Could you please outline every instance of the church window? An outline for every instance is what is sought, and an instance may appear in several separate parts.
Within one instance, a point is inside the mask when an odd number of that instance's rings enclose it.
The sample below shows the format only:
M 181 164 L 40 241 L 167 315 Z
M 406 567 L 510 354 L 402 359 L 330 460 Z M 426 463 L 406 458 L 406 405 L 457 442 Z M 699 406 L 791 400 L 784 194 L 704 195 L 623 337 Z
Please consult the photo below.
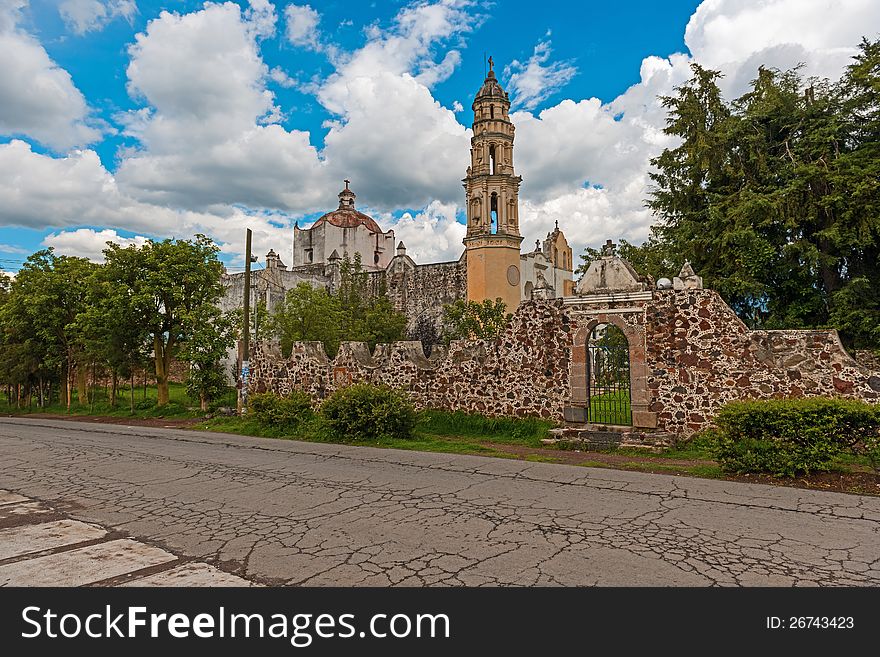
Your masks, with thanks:
M 490 105 L 490 118 L 493 118 L 494 120 L 494 105 Z
M 492 175 L 496 175 L 496 151 L 494 145 L 490 145 L 489 149 L 490 171 Z
M 491 233 L 497 233 L 498 229 L 498 200 L 497 193 L 493 192 L 491 195 L 490 207 L 491 217 Z

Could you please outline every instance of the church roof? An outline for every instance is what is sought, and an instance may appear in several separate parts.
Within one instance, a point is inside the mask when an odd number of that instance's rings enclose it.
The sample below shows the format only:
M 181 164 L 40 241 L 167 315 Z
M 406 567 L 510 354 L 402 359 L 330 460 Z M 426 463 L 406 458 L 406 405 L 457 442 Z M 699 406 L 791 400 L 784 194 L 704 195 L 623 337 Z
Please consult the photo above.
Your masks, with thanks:
M 508 94 L 504 91 L 496 77 L 494 71 L 491 67 L 484 82 L 476 96 L 475 101 L 480 99 L 482 97 L 499 97 L 505 100 L 508 98 Z
M 373 218 L 355 209 L 354 201 L 357 196 L 349 188 L 349 181 L 345 180 L 345 189 L 339 193 L 340 204 L 338 208 L 321 216 L 312 227 L 313 228 L 323 223 L 327 223 L 342 228 L 354 228 L 363 224 L 369 231 L 376 233 L 384 233 L 380 227 Z
M 321 216 L 315 223 L 313 227 L 323 223 L 328 223 L 335 226 L 343 228 L 353 228 L 359 225 L 365 225 L 371 232 L 380 233 L 384 233 L 373 218 L 363 213 L 353 209 L 347 208 L 340 208 Z
M 499 97 L 507 100 L 507 94 L 503 89 L 498 81 L 495 77 L 493 72 L 490 71 L 489 75 L 485 80 L 477 94 L 475 99 L 479 99 L 482 97 Z

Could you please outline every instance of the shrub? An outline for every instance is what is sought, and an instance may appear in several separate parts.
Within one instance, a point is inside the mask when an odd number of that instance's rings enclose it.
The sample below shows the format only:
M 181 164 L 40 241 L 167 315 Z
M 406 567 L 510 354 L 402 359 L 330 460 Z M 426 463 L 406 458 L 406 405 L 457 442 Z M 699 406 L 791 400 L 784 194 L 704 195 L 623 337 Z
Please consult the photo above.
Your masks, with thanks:
M 248 399 L 248 412 L 260 425 L 281 429 L 296 429 L 302 422 L 312 418 L 314 414 L 311 407 L 311 399 L 308 394 L 300 391 L 293 391 L 290 396 L 283 397 L 273 393 L 259 393 L 251 395 Z
M 387 387 L 368 384 L 357 384 L 338 389 L 324 401 L 321 407 L 321 413 L 332 431 L 340 438 L 354 440 L 373 440 L 383 437 L 411 439 L 416 419 L 416 415 L 413 405 L 404 393 Z
M 726 471 L 768 473 L 780 476 L 791 476 L 829 470 L 835 458 L 844 453 L 872 452 L 876 447 L 880 430 L 880 409 L 860 401 L 822 398 L 734 402 L 725 406 L 714 419 L 719 431 L 716 449 L 719 462 Z

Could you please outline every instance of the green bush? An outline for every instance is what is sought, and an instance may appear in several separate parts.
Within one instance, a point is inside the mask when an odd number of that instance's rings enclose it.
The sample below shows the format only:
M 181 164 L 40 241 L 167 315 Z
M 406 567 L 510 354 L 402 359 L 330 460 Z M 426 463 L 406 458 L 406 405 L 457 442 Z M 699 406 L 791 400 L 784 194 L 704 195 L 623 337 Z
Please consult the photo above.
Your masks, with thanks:
M 135 408 L 139 410 L 145 410 L 152 409 L 156 404 L 156 400 L 152 398 L 147 398 L 139 401 L 135 404 Z
M 412 437 L 416 419 L 416 415 L 413 405 L 404 393 L 387 387 L 368 384 L 356 384 L 337 390 L 324 401 L 321 407 L 321 413 L 332 432 L 343 439 L 356 440 L 373 440 L 383 437 L 408 439 Z
M 309 395 L 301 391 L 293 391 L 290 396 L 283 397 L 273 393 L 259 393 L 248 396 L 248 414 L 262 426 L 280 429 L 294 430 L 304 421 L 311 419 L 314 415 Z
M 829 470 L 837 457 L 844 453 L 876 453 L 880 428 L 880 409 L 861 401 L 823 398 L 733 402 L 725 406 L 714 419 L 719 431 L 716 447 L 717 458 L 724 470 L 742 473 L 768 473 L 780 476 L 795 476 L 799 474 Z

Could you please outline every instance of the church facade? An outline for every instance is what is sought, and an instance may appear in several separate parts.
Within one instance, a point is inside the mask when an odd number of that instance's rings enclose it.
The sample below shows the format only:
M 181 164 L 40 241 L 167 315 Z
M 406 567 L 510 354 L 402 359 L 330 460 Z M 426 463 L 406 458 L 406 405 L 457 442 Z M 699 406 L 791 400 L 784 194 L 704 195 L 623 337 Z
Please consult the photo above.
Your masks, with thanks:
M 460 299 L 479 301 L 501 298 L 512 313 L 523 300 L 557 298 L 574 294 L 572 251 L 559 225 L 530 251 L 521 252 L 518 193 L 522 179 L 514 169 L 514 126 L 509 116 L 510 101 L 491 67 L 472 104 L 474 115 L 470 159 L 463 182 L 465 194 L 466 230 L 461 257 L 451 262 L 417 263 L 390 229 L 384 231 L 372 217 L 356 209 L 356 196 L 347 179 L 336 209 L 325 214 L 307 228 L 294 227 L 290 267 L 272 250 L 266 255 L 264 267 L 252 270 L 252 307 L 263 300 L 270 312 L 286 292 L 302 282 L 334 291 L 340 282 L 340 268 L 343 258 L 359 258 L 373 294 L 386 293 L 398 311 L 406 315 L 410 332 L 420 322 L 429 321 L 440 329 L 443 306 Z M 238 308 L 243 304 L 243 273 L 224 275 L 225 294 L 221 303 L 223 311 Z

